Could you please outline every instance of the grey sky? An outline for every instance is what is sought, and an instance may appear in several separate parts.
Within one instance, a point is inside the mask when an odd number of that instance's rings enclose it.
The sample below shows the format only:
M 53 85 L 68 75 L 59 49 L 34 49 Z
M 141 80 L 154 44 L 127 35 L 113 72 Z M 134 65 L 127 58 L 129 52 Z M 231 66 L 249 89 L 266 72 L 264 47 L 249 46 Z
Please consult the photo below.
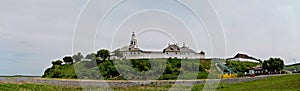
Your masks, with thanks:
M 62 58 L 63 56 L 72 54 L 72 40 L 74 27 L 76 18 L 85 2 L 84 0 L 18 0 L 0 0 L 0 75 L 12 75 L 16 74 L 35 75 L 42 75 L 43 71 L 51 65 L 51 61 Z M 211 2 L 220 16 L 226 36 L 227 46 L 226 57 L 232 57 L 238 52 L 246 53 L 250 55 L 264 60 L 270 57 L 281 57 L 288 63 L 292 63 L 291 59 L 300 58 L 300 46 L 299 42 L 300 38 L 300 18 L 296 17 L 300 15 L 300 0 L 256 0 L 245 1 L 237 0 L 212 0 Z M 196 21 L 195 17 L 190 14 L 185 8 L 170 1 L 166 0 L 156 4 L 156 2 L 142 2 L 137 0 L 133 0 L 122 5 L 115 10 L 108 16 L 103 24 L 102 32 L 99 30 L 96 40 L 95 48 L 91 45 L 78 46 L 84 48 L 83 52 L 90 52 L 100 48 L 113 49 L 128 45 L 131 32 L 135 31 L 138 33 L 147 28 L 157 28 L 162 29 L 175 38 L 178 43 L 186 42 L 186 44 L 197 51 L 204 50 L 210 56 L 210 48 L 207 32 L 203 29 L 203 25 Z M 148 32 L 141 33 L 138 37 L 139 48 L 150 50 L 159 50 L 167 46 L 168 43 L 173 43 L 172 39 L 168 36 L 154 29 L 148 29 Z M 180 21 L 168 14 L 164 13 L 151 11 L 138 14 L 125 21 L 124 25 L 120 25 L 120 29 L 115 35 L 113 43 L 111 43 L 113 32 L 123 19 L 134 13 L 150 7 L 156 7 L 167 10 L 171 13 L 175 15 L 188 25 L 191 30 L 199 30 L 196 37 L 192 38 L 186 28 Z M 94 39 L 85 39 L 94 34 L 95 28 L 89 26 L 97 26 L 98 20 L 86 19 L 89 23 L 79 28 L 87 29 L 83 35 L 78 41 L 85 41 L 87 45 L 93 43 Z M 80 49 L 75 46 L 75 52 Z M 95 9 L 95 14 L 97 17 L 97 9 Z

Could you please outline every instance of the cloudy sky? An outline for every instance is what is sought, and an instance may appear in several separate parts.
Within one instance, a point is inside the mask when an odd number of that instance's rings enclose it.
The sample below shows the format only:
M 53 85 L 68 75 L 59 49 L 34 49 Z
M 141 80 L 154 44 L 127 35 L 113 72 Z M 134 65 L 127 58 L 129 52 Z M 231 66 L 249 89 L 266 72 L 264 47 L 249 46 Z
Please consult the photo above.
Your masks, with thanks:
M 226 37 L 212 36 L 216 33 L 209 30 L 205 30 L 205 25 L 188 9 L 181 4 L 179 4 L 173 0 L 159 0 L 153 1 L 129 0 L 117 6 L 104 17 L 98 17 L 108 12 L 103 9 L 114 5 L 119 0 L 112 0 L 103 2 L 92 0 L 88 3 L 84 0 L 0 0 L 0 75 L 14 75 L 18 74 L 27 75 L 42 75 L 44 70 L 51 65 L 51 61 L 61 58 L 66 55 L 71 55 L 76 52 L 83 52 L 83 54 L 89 53 L 103 48 L 112 50 L 129 44 L 130 35 L 133 31 L 137 33 L 138 45 L 141 49 L 148 50 L 161 50 L 170 43 L 178 43 L 182 45 L 183 42 L 194 50 L 199 51 L 204 50 L 208 57 L 215 57 L 213 51 L 218 52 L 213 44 L 211 40 L 217 37 L 217 42 L 226 42 L 224 57 L 233 57 L 237 52 L 246 53 L 260 59 L 266 59 L 270 57 L 279 57 L 284 59 L 287 64 L 293 63 L 293 59 L 300 59 L 300 47 L 300 17 L 300 11 L 300 0 L 252 0 L 248 1 L 234 0 L 212 0 L 210 2 L 220 19 L 219 23 L 222 25 L 224 31 L 220 31 Z M 200 5 L 192 8 L 196 11 L 206 8 Z M 193 0 L 182 0 L 188 2 Z M 206 14 L 205 10 L 201 13 Z M 225 45 L 217 45 L 222 47 Z

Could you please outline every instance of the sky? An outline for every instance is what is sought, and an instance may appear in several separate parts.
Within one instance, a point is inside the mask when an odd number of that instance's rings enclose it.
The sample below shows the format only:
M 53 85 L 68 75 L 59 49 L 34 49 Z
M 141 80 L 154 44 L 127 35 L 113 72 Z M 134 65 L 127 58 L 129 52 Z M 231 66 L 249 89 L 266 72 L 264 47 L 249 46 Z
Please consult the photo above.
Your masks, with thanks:
M 0 0 L 0 75 L 42 75 L 45 69 L 51 66 L 51 61 L 61 59 L 66 55 L 71 55 L 77 52 L 81 52 L 84 54 L 90 53 L 103 48 L 113 50 L 129 44 L 130 36 L 133 31 L 137 34 L 138 46 L 142 49 L 160 51 L 170 43 L 178 43 L 182 45 L 184 41 L 186 45 L 198 52 L 202 50 L 206 52 L 208 57 L 216 57 L 214 54 L 218 51 L 216 47 L 224 47 L 226 51 L 222 57 L 232 57 L 238 53 L 245 53 L 251 56 L 264 60 L 271 57 L 280 57 L 288 64 L 294 63 L 294 59 L 299 60 L 296 62 L 300 63 L 300 26 L 296 25 L 300 23 L 300 11 L 300 0 L 251 0 L 247 1 L 235 0 L 209 0 L 219 19 L 219 22 L 223 30 L 218 32 L 213 32 L 205 29 L 205 25 L 186 7 L 173 0 L 147 0 L 143 1 L 139 0 L 128 0 L 117 6 L 108 13 L 105 18 L 101 17 L 108 11 L 108 7 L 112 7 L 119 0 L 113 0 L 101 2 L 101 0 L 73 0 Z M 197 11 L 206 8 L 202 4 L 192 3 L 199 6 L 192 7 Z M 211 40 L 216 38 L 216 42 L 225 42 L 225 45 L 213 45 Z M 212 36 L 216 33 L 220 33 L 226 36 Z M 208 11 L 203 10 L 199 15 L 205 15 Z M 198 16 L 205 21 L 207 17 Z M 182 0 L 188 3 L 193 0 Z

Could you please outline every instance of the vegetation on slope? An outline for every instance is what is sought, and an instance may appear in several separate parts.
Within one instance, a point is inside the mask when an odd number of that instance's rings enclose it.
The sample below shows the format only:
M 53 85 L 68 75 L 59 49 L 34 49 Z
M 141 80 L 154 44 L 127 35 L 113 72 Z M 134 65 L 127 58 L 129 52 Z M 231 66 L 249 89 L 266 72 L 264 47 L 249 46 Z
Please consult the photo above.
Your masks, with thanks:
M 135 79 L 140 79 L 134 74 L 129 74 L 131 73 L 135 73 L 132 71 L 136 71 L 138 73 L 144 73 L 148 72 L 146 75 L 156 74 L 159 71 L 153 70 L 153 68 L 150 64 L 150 60 L 148 59 L 134 59 L 130 60 L 106 60 L 102 61 L 97 64 L 96 62 L 92 61 L 82 61 L 74 63 L 64 64 L 63 65 L 53 64 L 53 66 L 47 69 L 44 73 L 43 78 L 63 78 L 70 79 L 74 78 L 87 79 L 95 79 L 116 80 L 126 80 L 122 77 L 125 75 L 130 78 Z M 192 76 L 192 74 L 191 70 L 197 70 L 197 74 L 193 73 L 196 77 L 198 79 L 202 79 L 206 78 L 208 73 L 206 70 L 209 70 L 210 62 L 210 60 L 191 60 L 169 59 L 154 59 L 153 62 L 152 66 L 158 67 L 162 67 L 160 68 L 155 68 L 158 69 L 163 70 L 163 71 L 162 75 L 157 79 L 164 80 L 177 79 L 180 72 L 184 72 L 188 73 L 190 72 Z M 193 77 L 182 77 L 187 79 L 190 78 L 195 78 Z M 165 60 L 166 64 L 164 65 L 160 62 L 164 62 Z M 119 70 L 115 67 L 118 67 L 122 69 L 119 69 Z M 125 73 L 127 74 L 123 74 L 119 73 L 120 72 Z M 184 65 L 184 67 L 181 66 Z M 73 69 L 75 68 L 76 70 Z
M 237 73 L 239 77 L 243 77 L 244 76 L 244 72 L 249 72 L 247 71 L 253 67 L 258 66 L 256 65 L 260 65 L 260 63 L 249 62 L 245 62 L 233 61 L 226 61 L 226 65 L 231 68 L 233 68 L 234 72 L 235 70 L 236 72 Z M 226 73 L 226 70 L 225 71 Z
M 287 64 L 284 68 L 285 70 L 294 71 L 300 71 L 300 63 L 296 63 L 298 64 L 288 65 Z

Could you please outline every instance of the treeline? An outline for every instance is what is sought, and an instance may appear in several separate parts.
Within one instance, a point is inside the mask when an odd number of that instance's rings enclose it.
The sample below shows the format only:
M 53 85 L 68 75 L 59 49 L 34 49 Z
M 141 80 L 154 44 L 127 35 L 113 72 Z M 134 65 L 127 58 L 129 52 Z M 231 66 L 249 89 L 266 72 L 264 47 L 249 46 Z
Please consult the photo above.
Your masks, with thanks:
M 95 53 L 88 54 L 85 58 L 81 53 L 76 54 L 72 56 L 67 56 L 62 59 L 64 60 L 57 60 L 52 62 L 52 67 L 48 68 L 44 73 L 42 77 L 45 78 L 56 78 L 73 79 L 77 78 L 84 79 L 93 79 L 116 80 L 135 79 L 150 79 L 157 76 L 159 80 L 173 80 L 178 79 L 180 72 L 184 72 L 185 75 L 181 75 L 179 79 L 203 79 L 207 77 L 210 64 L 211 60 L 192 60 L 170 59 L 137 59 L 127 60 L 113 59 L 109 59 L 109 55 L 110 55 L 108 50 L 100 50 Z M 114 51 L 113 54 L 119 55 L 118 51 Z M 85 61 L 82 60 L 85 59 Z

